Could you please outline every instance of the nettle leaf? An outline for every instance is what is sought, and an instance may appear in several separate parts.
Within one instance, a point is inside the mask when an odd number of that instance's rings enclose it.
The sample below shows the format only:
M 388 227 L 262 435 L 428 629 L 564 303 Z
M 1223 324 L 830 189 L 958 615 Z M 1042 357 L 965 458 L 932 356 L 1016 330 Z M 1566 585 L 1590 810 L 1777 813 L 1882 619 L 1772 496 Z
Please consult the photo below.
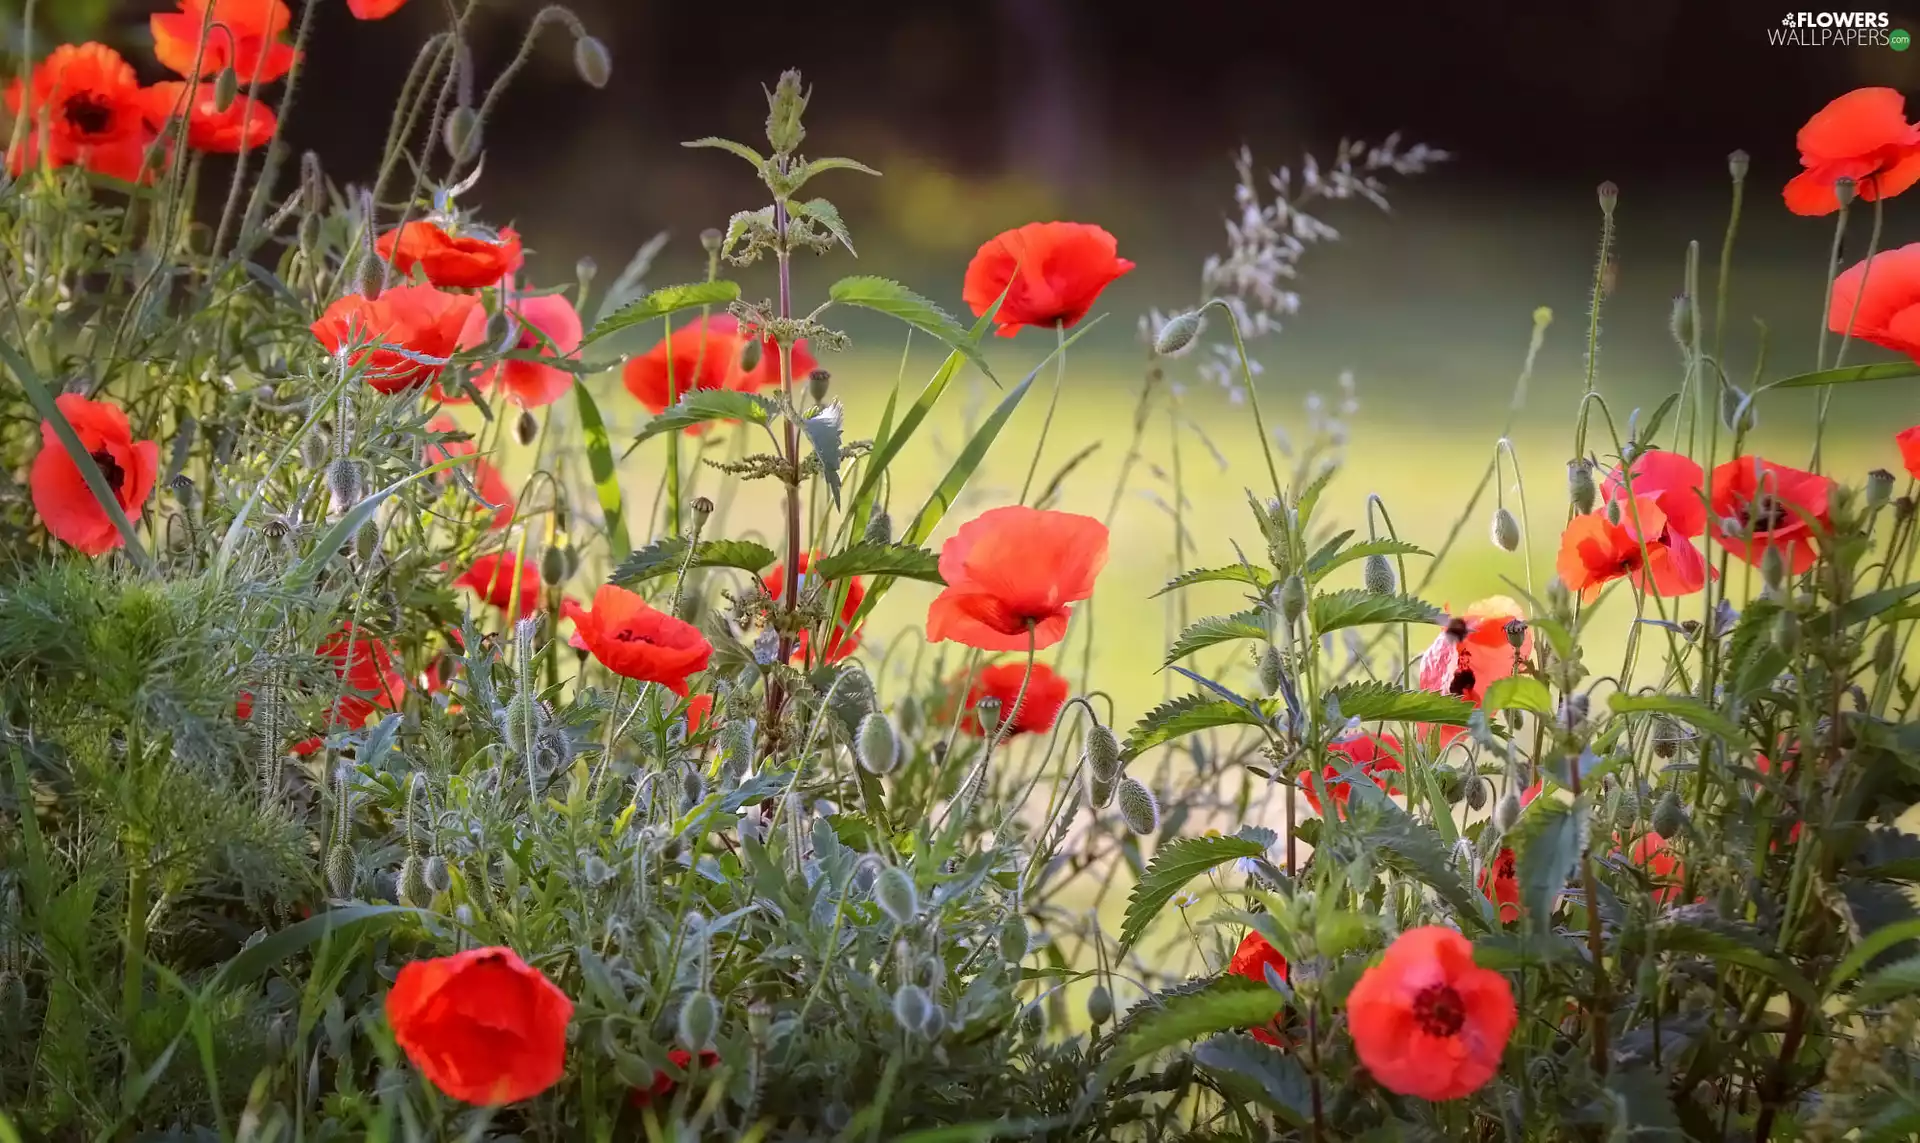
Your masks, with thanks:
M 1169 650 L 1163 666 L 1170 665 L 1200 650 L 1226 642 L 1242 639 L 1268 640 L 1272 631 L 1267 611 L 1259 607 L 1228 615 L 1205 618 L 1190 625 L 1182 632 Z
M 1328 701 L 1337 703 L 1342 718 L 1357 718 L 1364 722 L 1385 721 L 1401 721 L 1462 726 L 1467 724 L 1473 709 L 1472 704 L 1456 696 L 1430 691 L 1404 689 L 1382 681 L 1367 681 L 1334 687 L 1328 694 Z
M 1209 1040 L 1194 1049 L 1193 1062 L 1224 1079 L 1237 1091 L 1249 1096 L 1297 1127 L 1306 1125 L 1311 1115 L 1312 1098 L 1310 1081 L 1298 1060 L 1289 1054 L 1241 1035 L 1222 1035 Z
M 1553 908 L 1571 878 L 1586 843 L 1590 812 L 1585 798 L 1568 803 L 1540 798 L 1527 808 L 1515 830 L 1510 843 L 1517 852 L 1517 869 L 1522 909 L 1533 923 L 1548 925 Z
M 840 401 L 836 399 L 814 414 L 802 420 L 801 427 L 820 462 L 821 475 L 836 508 L 840 506 L 842 485 L 841 475 L 843 407 Z
M 612 334 L 636 325 L 662 319 L 674 313 L 693 308 L 728 304 L 738 299 L 741 290 L 737 283 L 726 280 L 713 281 L 663 287 L 629 304 L 600 320 L 582 340 L 582 347 L 592 344 Z
M 1649 713 L 1664 714 L 1688 723 L 1699 730 L 1720 736 L 1732 742 L 1740 742 L 1744 737 L 1739 727 L 1719 712 L 1691 697 L 1665 694 L 1631 695 L 1616 692 L 1609 699 L 1610 710 L 1618 714 Z
M 1382 866 L 1426 884 L 1453 908 L 1457 920 L 1465 927 L 1483 930 L 1490 928 L 1490 904 L 1462 879 L 1454 862 L 1451 849 L 1434 830 L 1420 823 L 1381 794 L 1373 799 L 1354 799 L 1358 840 Z M 1363 787 L 1356 772 L 1349 779 L 1356 792 Z
M 774 402 L 758 395 L 730 390 L 702 390 L 686 393 L 678 403 L 653 418 L 635 438 L 636 445 L 663 433 L 678 431 L 708 422 L 730 420 L 763 426 L 769 422 L 776 408 Z
M 1316 581 L 1342 566 L 1374 555 L 1389 556 L 1430 556 L 1431 553 L 1411 543 L 1388 539 L 1367 540 L 1329 553 L 1324 549 L 1309 560 L 1304 576 L 1310 581 Z
M 1445 612 L 1419 599 L 1402 595 L 1378 595 L 1356 588 L 1313 596 L 1309 610 L 1313 631 L 1321 633 L 1344 627 L 1403 622 L 1442 625 L 1448 620 Z
M 1696 954 L 1713 961 L 1739 964 L 1766 976 L 1787 991 L 1810 1005 L 1817 1006 L 1821 1003 L 1820 991 L 1792 965 L 1776 957 L 1753 939 L 1742 939 L 1746 934 L 1668 919 L 1653 927 L 1653 945 L 1657 951 Z
M 865 308 L 891 316 L 935 337 L 948 346 L 964 354 L 991 378 L 992 373 L 967 329 L 935 303 L 898 282 L 878 276 L 853 276 L 839 280 L 830 287 L 829 296 L 833 302 Z
M 608 580 L 614 584 L 629 585 L 677 573 L 681 567 L 706 568 L 728 567 L 758 574 L 775 562 L 777 555 L 764 545 L 748 541 L 734 540 L 702 541 L 688 558 L 688 540 L 684 538 L 666 538 L 633 552 L 613 570 Z
M 1261 856 L 1268 847 L 1258 839 L 1229 836 L 1178 838 L 1160 846 L 1129 899 L 1120 936 L 1122 949 L 1130 947 L 1177 892 L 1194 878 L 1234 859 Z
M 1133 1020 L 1131 1029 L 1117 1041 L 1104 1066 L 1110 1074 L 1177 1044 L 1225 1032 L 1265 1024 L 1284 1010 L 1288 1001 L 1277 990 L 1236 977 L 1225 977 L 1196 993 L 1166 996 L 1158 1008 Z
M 1914 956 L 1896 962 L 1865 977 L 1849 999 L 1856 1008 L 1885 1004 L 1920 992 L 1920 956 Z
M 1610 1139 L 1629 1139 L 1634 1141 L 1683 1140 L 1687 1138 L 1662 1076 L 1650 1068 L 1619 1068 L 1608 1075 L 1606 1086 Z
M 1205 568 L 1186 571 L 1170 580 L 1149 598 L 1156 598 L 1171 591 L 1201 583 L 1214 582 L 1237 582 L 1263 589 L 1271 585 L 1272 575 L 1266 569 L 1247 564 L 1235 564 L 1217 568 Z
M 808 574 L 829 580 L 837 580 L 866 575 L 885 575 L 944 585 L 946 581 L 940 576 L 938 555 L 924 548 L 902 544 L 858 544 L 820 560 L 810 565 Z
M 1487 688 L 1482 705 L 1484 710 L 1495 711 L 1519 709 L 1550 717 L 1555 714 L 1551 695 L 1545 683 L 1531 676 L 1512 675 L 1495 681 Z
M 751 147 L 725 138 L 710 136 L 682 143 L 682 146 L 689 148 L 707 148 L 724 150 L 741 158 L 753 165 L 757 170 L 765 166 L 767 160 Z
M 839 213 L 832 203 L 822 198 L 816 198 L 803 203 L 790 204 L 790 212 L 795 216 L 812 220 L 834 236 L 853 256 L 858 257 L 851 241 L 850 233 Z
M 1128 760 L 1138 757 L 1151 748 L 1203 730 L 1234 725 L 1263 725 L 1258 715 L 1240 704 L 1196 694 L 1172 699 L 1149 711 L 1130 731 L 1123 753 Z
M 721 250 L 722 256 L 731 255 L 734 249 L 753 227 L 758 226 L 764 231 L 771 231 L 774 225 L 774 210 L 771 205 L 754 210 L 736 212 L 731 216 L 722 243 Z

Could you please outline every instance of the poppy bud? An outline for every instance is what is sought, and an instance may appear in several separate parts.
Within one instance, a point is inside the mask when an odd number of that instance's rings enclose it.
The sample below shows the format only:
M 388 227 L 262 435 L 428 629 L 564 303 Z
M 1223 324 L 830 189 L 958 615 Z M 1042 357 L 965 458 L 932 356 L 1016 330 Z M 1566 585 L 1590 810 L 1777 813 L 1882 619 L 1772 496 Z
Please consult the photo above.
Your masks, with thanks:
M 1855 200 L 1857 193 L 1857 183 L 1850 177 L 1842 176 L 1835 179 L 1833 186 L 1836 198 L 1842 208 L 1849 206 Z
M 1489 784 L 1486 779 L 1477 774 L 1468 776 L 1465 800 L 1471 810 L 1477 812 L 1486 807 L 1489 795 Z
M 1597 492 L 1593 478 L 1590 463 L 1584 459 L 1576 459 L 1568 462 L 1568 485 L 1570 501 L 1577 513 L 1584 514 L 1593 511 L 1597 498 Z
M 1518 521 L 1511 512 L 1503 507 L 1498 507 L 1493 517 L 1491 527 L 1491 538 L 1493 543 L 1502 550 L 1511 553 L 1519 548 L 1521 537 Z
M 1279 609 L 1286 622 L 1290 624 L 1296 621 L 1304 614 L 1307 604 L 1307 594 L 1303 578 L 1296 573 L 1287 577 L 1280 586 L 1278 597 Z
M 404 904 L 417 908 L 423 908 L 430 904 L 433 893 L 427 882 L 424 871 L 424 861 L 416 855 L 409 855 L 403 862 L 398 880 L 399 896 Z
M 541 575 L 543 582 L 550 586 L 563 583 L 571 577 L 576 567 L 577 561 L 571 548 L 563 544 L 557 542 L 547 546 L 543 551 L 540 564 Z
M 1877 674 L 1884 675 L 1891 671 L 1896 655 L 1896 645 L 1893 628 L 1884 628 L 1876 642 L 1872 655 L 1872 664 Z
M 800 71 L 791 69 L 782 73 L 774 91 L 768 95 L 769 113 L 766 126 L 768 142 L 776 153 L 790 154 L 797 150 L 806 135 L 801 120 L 810 95 L 803 91 Z
M 682 804 L 684 809 L 690 809 L 700 803 L 705 796 L 706 792 L 704 780 L 699 770 L 695 768 L 688 768 L 682 775 Z
M 1599 205 L 1604 215 L 1610 218 L 1613 213 L 1619 197 L 1619 189 L 1613 181 L 1609 180 L 1601 183 L 1597 189 L 1597 197 Z
M 311 151 L 303 153 L 301 164 L 303 207 L 308 215 L 319 215 L 327 209 L 328 199 L 323 170 L 318 155 Z
M 678 1015 L 677 1032 L 680 1043 L 690 1051 L 698 1052 L 709 1048 L 713 1042 L 720 1016 L 718 1002 L 710 993 L 700 990 L 689 994 L 683 1002 Z
M 344 844 L 336 843 L 329 849 L 324 869 L 325 878 L 331 896 L 336 899 L 348 899 L 352 893 L 356 878 L 355 862 L 351 850 Z
M 1090 1023 L 1096 1027 L 1107 1022 L 1113 1016 L 1113 1000 L 1110 992 L 1104 985 L 1096 984 L 1088 995 L 1086 1003 L 1086 1012 Z
M 1258 677 L 1262 695 L 1271 696 L 1279 690 L 1283 681 L 1283 672 L 1280 654 L 1277 648 L 1269 643 L 1263 648 L 1258 661 Z
M 743 763 L 752 758 L 755 729 L 755 720 L 749 717 L 731 719 L 725 725 L 719 740 L 720 751 L 726 756 Z
M 1750 158 L 1747 152 L 1737 149 L 1729 154 L 1728 159 L 1729 170 L 1731 177 L 1736 183 L 1743 182 L 1748 172 L 1750 164 Z
M 1153 347 L 1156 354 L 1167 356 L 1177 354 L 1192 342 L 1201 328 L 1202 319 L 1197 311 L 1177 315 L 1169 319 L 1160 329 L 1155 338 Z
M 745 373 L 752 373 L 759 368 L 764 356 L 764 348 L 761 341 L 757 339 L 753 339 L 746 342 L 742 348 L 739 360 L 741 370 Z
M 992 738 L 998 730 L 1001 722 L 1002 707 L 1001 700 L 992 696 L 985 696 L 978 700 L 975 711 L 984 736 Z
M 1693 309 L 1691 297 L 1683 293 L 1673 297 L 1669 321 L 1670 332 L 1683 354 L 1690 351 L 1694 337 Z
M 363 489 L 357 462 L 342 458 L 334 460 L 327 468 L 327 481 L 332 498 L 333 509 L 336 514 L 346 512 L 363 499 Z
M 214 110 L 218 113 L 224 114 L 231 108 L 238 96 L 239 84 L 237 74 L 231 66 L 220 72 L 213 86 L 213 98 Z
M 1673 790 L 1669 789 L 1657 801 L 1651 814 L 1651 823 L 1655 832 L 1667 838 L 1677 837 L 1683 830 L 1686 823 L 1686 816 L 1677 796 Z
M 430 892 L 437 894 L 448 891 L 451 887 L 451 880 L 447 861 L 436 853 L 425 861 L 423 871 L 424 878 Z
M 869 519 L 863 535 L 863 542 L 868 544 L 885 545 L 892 543 L 891 516 L 883 509 L 875 509 Z
M 1386 595 L 1393 594 L 1397 586 L 1395 570 L 1390 560 L 1384 555 L 1374 554 L 1366 557 L 1363 563 L 1363 586 L 1366 591 L 1375 595 Z
M 1737 386 L 1729 382 L 1724 382 L 1720 391 L 1720 413 L 1723 425 L 1730 431 L 1738 433 L 1752 432 L 1758 425 L 1757 410 L 1750 396 Z
M 1001 929 L 999 936 L 999 950 L 1003 959 L 1012 964 L 1017 964 L 1025 958 L 1029 949 L 1030 933 L 1024 922 L 1018 915 L 1008 917 Z
M 1115 794 L 1116 780 L 1102 780 L 1097 774 L 1089 773 L 1086 779 L 1086 789 L 1089 808 L 1095 810 L 1103 809 L 1110 805 Z
M 1671 758 L 1676 756 L 1680 742 L 1685 736 L 1679 725 L 1670 716 L 1656 715 L 1654 722 L 1652 737 L 1654 756 L 1661 758 Z
M 823 402 L 829 390 L 831 382 L 831 373 L 824 369 L 815 369 L 808 375 L 808 391 L 811 398 L 816 404 Z
M 900 751 L 899 741 L 891 722 L 885 714 L 877 711 L 867 714 L 858 727 L 856 753 L 860 765 L 871 774 L 882 775 L 889 773 L 897 764 Z
M 1512 830 L 1522 812 L 1520 800 L 1515 792 L 1509 790 L 1496 805 L 1493 818 L 1494 824 L 1499 833 L 1504 834 Z
M 309 469 L 318 468 L 325 464 L 331 447 L 326 433 L 317 429 L 304 435 L 300 442 L 301 461 Z
M 913 1034 L 920 1034 L 929 1025 L 933 1006 L 927 993 L 918 985 L 910 982 L 901 985 L 894 995 L 892 1002 L 892 1010 L 896 1021 L 903 1031 Z
M 1030 1038 L 1037 1039 L 1044 1035 L 1046 1028 L 1045 1011 L 1038 1002 L 1027 1005 L 1022 1011 L 1019 1018 L 1020 1030 Z
M 1097 723 L 1089 730 L 1083 749 L 1083 760 L 1090 774 L 1110 785 L 1117 780 L 1121 770 L 1121 748 L 1116 735 L 1110 728 Z
M 610 80 L 611 64 L 610 53 L 603 42 L 589 34 L 576 37 L 574 48 L 574 62 L 577 73 L 584 82 L 597 89 L 603 89 Z
M 449 155 L 458 161 L 467 161 L 478 150 L 481 134 L 481 126 L 478 113 L 472 107 L 458 106 L 447 116 L 443 128 L 443 141 Z
M 1117 791 L 1121 816 L 1128 829 L 1135 835 L 1144 836 L 1157 832 L 1160 824 L 1160 809 L 1156 798 L 1150 789 L 1133 777 L 1126 777 L 1119 783 Z
M 1782 590 L 1787 574 L 1787 570 L 1784 556 L 1780 548 L 1770 544 L 1764 551 L 1761 566 L 1764 584 L 1771 591 L 1777 593 Z
M 1504 630 L 1508 643 L 1513 649 L 1518 650 L 1524 646 L 1528 628 L 1526 621 L 1517 618 L 1508 621 L 1505 625 Z
M 514 437 L 519 445 L 526 446 L 533 444 L 539 434 L 540 426 L 538 418 L 529 410 L 523 409 L 516 418 L 514 426 Z
M 905 871 L 896 866 L 891 866 L 881 872 L 875 883 L 873 893 L 875 902 L 895 925 L 904 927 L 912 922 L 917 915 L 919 905 L 915 886 Z
M 1624 516 L 1623 502 L 1619 500 L 1611 500 L 1606 505 L 1605 514 L 1610 523 L 1620 524 Z
M 1864 500 L 1866 509 L 1870 512 L 1876 511 L 1889 502 L 1895 483 L 1895 477 L 1889 471 L 1882 469 L 1874 469 L 1867 474 Z
M 1773 629 L 1773 642 L 1780 651 L 1789 655 L 1793 655 L 1799 646 L 1801 630 L 1798 616 L 1795 612 L 1788 610 L 1779 613 L 1774 620 Z
M 1549 580 L 1546 589 L 1546 594 L 1550 607 L 1556 612 L 1563 612 L 1570 606 L 1572 598 L 1570 591 L 1560 577 L 1556 576 Z

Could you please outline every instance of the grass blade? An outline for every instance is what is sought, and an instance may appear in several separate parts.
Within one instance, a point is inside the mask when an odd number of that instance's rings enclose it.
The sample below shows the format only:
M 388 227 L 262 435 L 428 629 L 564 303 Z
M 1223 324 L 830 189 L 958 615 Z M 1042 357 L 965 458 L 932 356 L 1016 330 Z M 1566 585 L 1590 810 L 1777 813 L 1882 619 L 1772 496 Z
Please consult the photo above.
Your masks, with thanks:
M 582 437 L 596 494 L 605 518 L 605 528 L 612 558 L 616 563 L 625 559 L 631 548 L 624 516 L 623 496 L 618 481 L 608 430 L 593 398 L 584 385 L 577 384 L 573 386 L 581 421 Z

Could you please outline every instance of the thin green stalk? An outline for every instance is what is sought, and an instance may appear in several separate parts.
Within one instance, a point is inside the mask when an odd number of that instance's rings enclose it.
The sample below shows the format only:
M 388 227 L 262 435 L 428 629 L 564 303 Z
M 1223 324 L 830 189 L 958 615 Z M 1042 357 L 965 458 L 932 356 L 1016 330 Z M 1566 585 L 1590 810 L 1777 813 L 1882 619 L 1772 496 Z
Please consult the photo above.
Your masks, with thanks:
M 1016 504 L 1024 505 L 1030 492 L 1051 427 L 1064 381 L 1066 354 L 1065 322 L 1055 322 L 1058 346 L 1054 383 L 1039 437 L 1034 447 L 1034 452 Z
M 1834 360 L 1835 369 L 1843 364 L 1867 289 L 1873 263 L 1881 240 L 1883 221 L 1883 198 L 1877 194 L 1873 201 L 1873 216 L 1868 247 L 1853 305 Z M 1834 386 L 1822 386 L 1816 420 L 1814 445 L 1809 468 L 1817 473 L 1820 469 L 1824 434 Z M 1837 232 L 1833 255 L 1830 259 L 1826 306 L 1823 311 L 1822 340 L 1830 323 L 1833 283 L 1836 275 L 1840 236 Z
M 1198 312 L 1203 314 L 1208 308 L 1216 308 L 1226 315 L 1240 362 L 1242 379 L 1261 444 L 1265 462 L 1276 498 L 1282 497 L 1282 486 L 1273 452 L 1272 438 L 1265 425 L 1260 405 L 1257 386 L 1251 370 L 1251 363 L 1245 348 L 1243 337 L 1233 310 L 1223 300 L 1215 298 L 1202 305 Z

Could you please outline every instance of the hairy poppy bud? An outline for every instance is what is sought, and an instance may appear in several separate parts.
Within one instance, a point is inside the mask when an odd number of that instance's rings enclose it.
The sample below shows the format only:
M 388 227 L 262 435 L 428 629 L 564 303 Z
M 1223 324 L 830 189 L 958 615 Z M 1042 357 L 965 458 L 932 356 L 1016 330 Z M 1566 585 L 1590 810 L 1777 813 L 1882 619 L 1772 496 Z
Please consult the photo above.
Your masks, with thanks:
M 875 509 L 869 519 L 863 535 L 863 542 L 869 544 L 884 545 L 892 543 L 892 531 L 890 515 L 883 509 Z
M 1029 949 L 1030 934 L 1023 920 L 1017 915 L 1009 917 L 1003 925 L 999 937 L 999 950 L 1003 959 L 1010 963 L 1016 964 L 1024 959 Z
M 930 1021 L 933 1006 L 927 992 L 917 984 L 909 982 L 901 985 L 894 994 L 892 1004 L 894 1018 L 903 1031 L 916 1035 L 923 1032 Z
M 1470 809 L 1477 812 L 1486 807 L 1489 795 L 1489 784 L 1485 778 L 1476 773 L 1468 776 L 1466 785 L 1465 800 Z
M 1199 312 L 1193 311 L 1177 315 L 1169 319 L 1156 334 L 1153 347 L 1156 354 L 1167 356 L 1179 353 L 1193 341 L 1201 328 L 1202 320 Z
M 1111 1019 L 1113 1015 L 1113 1000 L 1110 992 L 1104 985 L 1096 984 L 1087 996 L 1086 1011 L 1090 1024 L 1097 1027 Z
M 1784 610 L 1775 617 L 1772 634 L 1774 645 L 1785 654 L 1793 655 L 1800 645 L 1801 627 L 1798 615 L 1794 611 Z
M 1269 643 L 1263 648 L 1258 661 L 1258 677 L 1262 695 L 1271 696 L 1279 690 L 1283 681 L 1283 668 L 1280 654 L 1277 648 Z
M 697 768 L 690 767 L 682 774 L 682 804 L 685 809 L 690 809 L 700 803 L 706 794 L 705 782 L 701 773 Z
M 1597 498 L 1597 491 L 1589 462 L 1583 458 L 1568 461 L 1568 487 L 1570 501 L 1577 513 L 1584 514 L 1593 511 Z
M 232 107 L 238 95 L 239 87 L 238 75 L 231 66 L 222 70 L 216 78 L 214 85 L 213 98 L 214 109 L 217 113 L 224 114 Z
M 481 135 L 481 125 L 478 113 L 472 107 L 458 106 L 448 116 L 443 125 L 443 141 L 449 155 L 460 162 L 471 158 L 478 149 Z
M 1385 555 L 1374 554 L 1366 557 L 1363 563 L 1362 578 L 1364 590 L 1375 595 L 1389 595 L 1395 592 L 1397 585 L 1396 573 L 1392 563 Z
M 764 357 L 764 348 L 760 339 L 753 339 L 746 342 L 741 349 L 739 361 L 742 372 L 750 374 L 758 369 Z
M 351 850 L 344 844 L 336 843 L 329 848 L 324 869 L 325 879 L 331 896 L 336 899 L 347 899 L 353 893 L 356 877 L 355 861 Z
M 1280 586 L 1278 594 L 1278 603 L 1281 614 L 1288 624 L 1295 622 L 1304 614 L 1307 604 L 1307 593 L 1303 578 L 1296 573 L 1287 577 Z
M 1843 208 L 1850 206 L 1857 196 L 1857 183 L 1850 177 L 1842 176 L 1835 179 L 1833 186 L 1834 192 L 1839 205 Z
M 423 859 L 415 855 L 409 855 L 403 862 L 398 880 L 399 895 L 403 903 L 416 908 L 423 908 L 430 904 L 433 894 L 425 876 Z
M 557 542 L 547 546 L 542 553 L 540 568 L 543 582 L 549 586 L 561 584 L 570 579 L 577 565 L 577 559 L 572 549 L 567 545 Z
M 524 447 L 533 444 L 538 435 L 540 426 L 537 417 L 529 410 L 523 409 L 516 418 L 514 432 L 516 441 Z
M 1503 507 L 1498 507 L 1493 517 L 1491 527 L 1491 540 L 1501 550 L 1511 553 L 1519 548 L 1521 539 L 1520 528 L 1517 520 L 1511 512 Z
M 689 994 L 683 1002 L 678 1015 L 677 1033 L 680 1043 L 689 1050 L 696 1052 L 709 1048 L 713 1042 L 719 1019 L 719 1004 L 709 992 L 701 990 Z
M 1653 754 L 1659 758 L 1671 758 L 1677 756 L 1679 744 L 1685 736 L 1679 724 L 1669 716 L 1656 714 L 1652 732 Z
M 343 458 L 332 461 L 327 470 L 327 482 L 331 494 L 334 513 L 339 514 L 348 511 L 363 499 L 364 493 L 357 462 Z
M 900 745 L 892 723 L 885 714 L 876 711 L 867 714 L 858 726 L 856 752 L 860 765 L 871 774 L 882 775 L 889 773 L 898 763 Z
M 1157 832 L 1160 824 L 1160 808 L 1153 792 L 1135 778 L 1126 777 L 1119 783 L 1117 791 L 1121 816 L 1128 829 L 1135 835 L 1144 836 Z
M 610 53 L 603 42 L 591 35 L 582 35 L 576 38 L 574 46 L 574 62 L 577 73 L 584 82 L 597 89 L 602 89 L 610 82 L 611 64 Z
M 1893 629 L 1889 627 L 1882 630 L 1872 653 L 1872 664 L 1877 674 L 1886 675 L 1893 667 L 1897 648 Z
M 1727 382 L 1722 384 L 1720 392 L 1720 412 L 1722 423 L 1730 432 L 1749 433 L 1755 430 L 1758 424 L 1757 410 L 1750 396 L 1737 385 Z
M 811 398 L 816 404 L 824 401 L 831 385 L 831 375 L 829 371 L 824 369 L 816 369 L 808 374 L 808 391 Z
M 437 854 L 429 857 L 424 864 L 423 874 L 430 892 L 437 894 L 448 891 L 451 887 L 451 879 L 447 861 L 441 856 Z
M 1669 331 L 1683 354 L 1690 352 L 1694 338 L 1695 330 L 1693 319 L 1693 304 L 1690 296 L 1683 293 L 1673 297 L 1669 320 Z
M 728 757 L 742 763 L 749 761 L 753 753 L 756 726 L 755 720 L 749 717 L 733 718 L 726 722 L 719 740 L 720 751 Z
M 1666 838 L 1677 837 L 1683 830 L 1686 823 L 1686 815 L 1675 792 L 1669 788 L 1657 801 L 1651 814 L 1651 823 L 1655 832 Z
M 905 871 L 896 866 L 891 866 L 881 872 L 875 883 L 873 892 L 874 900 L 891 921 L 897 926 L 905 926 L 911 923 L 917 915 L 919 906 L 917 892 L 912 880 Z
M 1617 525 L 1621 523 L 1624 517 L 1623 501 L 1619 500 L 1609 500 L 1605 508 L 1605 514 L 1609 522 Z
M 1122 751 L 1116 735 L 1110 728 L 1097 723 L 1089 730 L 1083 749 L 1083 759 L 1090 774 L 1110 785 L 1116 781 L 1121 771 Z
M 1785 558 L 1780 548 L 1770 544 L 1764 551 L 1761 566 L 1764 584 L 1771 592 L 1778 593 L 1782 590 L 1787 574 Z
M 1002 708 L 1001 701 L 996 697 L 988 695 L 978 700 L 975 708 L 975 712 L 984 736 L 992 738 L 998 730 L 1001 722 Z
M 301 163 L 301 190 L 303 198 L 303 210 L 310 215 L 317 215 L 327 210 L 328 198 L 323 169 L 319 157 L 314 151 L 303 152 Z
M 1874 469 L 1867 474 L 1864 503 L 1868 511 L 1876 511 L 1890 501 L 1895 482 L 1893 474 L 1883 469 Z
M 1522 807 L 1517 794 L 1510 790 L 1496 804 L 1493 820 L 1496 829 L 1502 834 L 1511 831 L 1521 815 Z
M 1095 810 L 1104 809 L 1110 804 L 1114 796 L 1117 780 L 1103 780 L 1097 774 L 1090 773 L 1086 774 L 1086 791 L 1089 808 Z
M 1748 172 L 1750 164 L 1750 157 L 1746 151 L 1737 149 L 1729 154 L 1728 159 L 1729 170 L 1731 177 L 1736 183 L 1743 182 Z
M 806 135 L 801 121 L 810 95 L 802 89 L 801 73 L 797 70 L 789 70 L 782 73 L 773 92 L 768 95 L 769 113 L 766 126 L 768 142 L 776 153 L 790 154 L 797 150 Z
M 1599 205 L 1604 215 L 1610 217 L 1613 213 L 1619 197 L 1619 189 L 1615 183 L 1610 180 L 1600 183 L 1597 189 L 1597 197 Z

